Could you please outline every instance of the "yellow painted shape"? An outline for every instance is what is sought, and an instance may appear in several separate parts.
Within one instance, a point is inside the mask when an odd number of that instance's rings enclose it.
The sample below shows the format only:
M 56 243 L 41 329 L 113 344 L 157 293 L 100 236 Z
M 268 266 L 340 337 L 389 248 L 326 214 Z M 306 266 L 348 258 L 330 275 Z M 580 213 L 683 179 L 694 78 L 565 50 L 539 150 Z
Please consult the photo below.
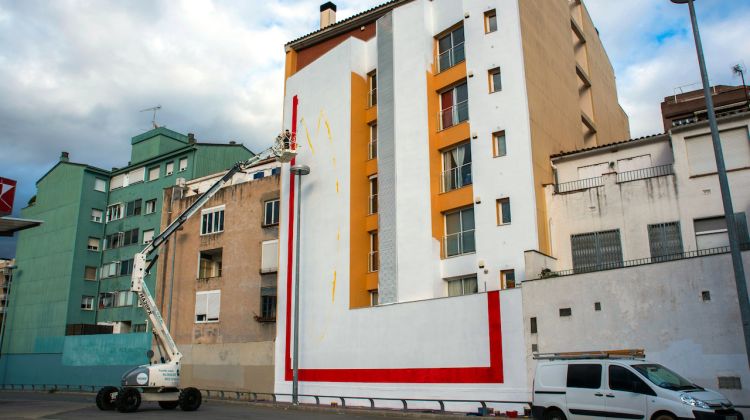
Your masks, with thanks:
M 337 279 L 337 273 L 334 269 L 333 275 L 332 290 L 332 303 L 336 302 L 335 301 L 335 295 Z
M 330 126 L 328 121 L 326 118 L 325 123 L 325 124 L 327 131 L 329 142 L 333 142 L 331 141 L 333 140 Z
M 315 154 L 314 149 L 308 127 L 307 126 L 303 117 L 300 121 L 300 124 L 304 126 L 307 140 L 309 146 L 312 154 Z
M 340 181 L 336 180 L 336 192 L 338 195 L 339 191 L 339 182 Z

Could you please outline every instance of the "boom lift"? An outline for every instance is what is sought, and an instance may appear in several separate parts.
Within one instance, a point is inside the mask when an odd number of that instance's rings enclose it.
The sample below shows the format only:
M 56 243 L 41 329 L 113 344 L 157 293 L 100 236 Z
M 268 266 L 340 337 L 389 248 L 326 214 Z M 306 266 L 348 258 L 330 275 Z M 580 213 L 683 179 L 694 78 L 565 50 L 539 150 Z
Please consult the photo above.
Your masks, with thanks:
M 162 233 L 156 236 L 148 246 L 134 256 L 130 290 L 137 293 L 139 301 L 151 322 L 157 348 L 162 355 L 161 363 L 142 365 L 125 372 L 122 377 L 120 389 L 112 386 L 103 387 L 96 396 L 97 407 L 102 410 L 116 409 L 121 412 L 134 412 L 139 408 L 141 401 L 157 401 L 163 409 L 174 409 L 178 407 L 185 411 L 196 411 L 201 404 L 202 398 L 199 390 L 192 387 L 180 389 L 179 384 L 180 361 L 182 356 L 169 332 L 144 279 L 155 263 L 158 255 L 149 261 L 148 258 L 178 229 L 229 181 L 237 173 L 248 169 L 255 164 L 272 157 L 283 163 L 290 162 L 297 152 L 293 133 L 287 131 L 277 137 L 273 146 L 245 161 L 238 162 L 171 223 Z M 148 350 L 147 355 L 150 361 L 154 355 L 153 350 Z

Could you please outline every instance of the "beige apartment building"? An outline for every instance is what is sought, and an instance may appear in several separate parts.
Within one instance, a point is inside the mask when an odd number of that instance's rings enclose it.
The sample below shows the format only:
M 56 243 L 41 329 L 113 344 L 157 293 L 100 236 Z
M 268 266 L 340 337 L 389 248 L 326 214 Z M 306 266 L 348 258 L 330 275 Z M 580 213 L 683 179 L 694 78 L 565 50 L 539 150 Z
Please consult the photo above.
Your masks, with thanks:
M 183 226 L 165 246 L 157 284 L 157 299 L 174 339 L 184 356 L 181 377 L 184 386 L 194 386 L 203 389 L 251 390 L 257 392 L 271 392 L 273 388 L 274 344 L 276 312 L 276 273 L 278 264 L 279 170 L 278 164 L 266 161 L 246 172 L 237 174 Z M 225 173 L 219 173 L 165 190 L 162 218 L 162 230 L 217 180 Z

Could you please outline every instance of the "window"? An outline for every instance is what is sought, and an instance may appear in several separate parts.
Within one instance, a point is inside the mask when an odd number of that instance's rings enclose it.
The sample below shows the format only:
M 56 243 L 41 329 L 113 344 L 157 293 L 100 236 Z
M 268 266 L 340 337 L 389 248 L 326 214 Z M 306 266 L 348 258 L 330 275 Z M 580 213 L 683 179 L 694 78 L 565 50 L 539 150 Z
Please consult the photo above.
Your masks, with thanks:
M 263 241 L 261 245 L 261 273 L 273 273 L 278 271 L 278 254 L 279 246 L 278 239 L 273 240 Z
M 134 300 L 134 293 L 130 291 L 118 291 L 113 294 L 113 307 L 122 307 L 133 306 Z
M 608 367 L 609 379 L 609 388 L 614 391 L 620 391 L 656 396 L 655 392 L 641 379 L 625 367 L 615 365 L 611 365 Z
M 145 178 L 145 169 L 144 167 L 140 167 L 129 172 L 127 178 L 127 182 L 125 186 L 130 185 L 141 182 L 143 182 Z
M 186 157 L 184 157 L 179 159 L 179 172 L 183 172 L 187 169 L 188 163 L 188 158 Z
M 121 261 L 119 264 L 119 269 L 118 271 L 120 276 L 127 276 L 132 274 L 133 268 L 133 259 L 128 259 L 130 260 Z
M 537 318 L 535 317 L 531 317 L 530 320 L 530 333 L 533 334 L 537 334 Z
M 146 324 L 134 324 L 132 327 L 131 332 L 133 333 L 146 332 Z
M 98 305 L 99 309 L 110 308 L 114 306 L 114 297 L 115 293 L 109 292 L 99 293 L 99 301 Z
M 373 214 L 377 213 L 378 209 L 378 179 L 376 175 L 370 177 L 368 182 L 369 184 L 369 191 L 368 210 L 369 214 Z
M 217 277 L 220 277 L 222 273 L 222 247 L 217 249 L 202 251 L 199 254 L 199 268 L 198 279 L 205 279 Z
M 106 182 L 104 179 L 96 178 L 95 181 L 94 188 L 96 191 L 105 192 L 106 190 Z
M 174 162 L 167 162 L 166 165 L 165 176 L 168 176 L 173 174 L 174 170 Z
M 116 232 L 105 237 L 105 241 L 104 246 L 105 249 L 115 249 L 123 246 L 124 238 L 124 232 Z
M 274 286 L 272 287 L 261 287 L 261 313 L 260 318 L 268 321 L 276 319 L 276 312 L 277 294 L 276 287 Z
M 738 376 L 719 376 L 718 379 L 718 389 L 734 389 L 738 390 L 742 389 L 741 378 Z
M 85 266 L 84 273 L 84 279 L 87 280 L 94 281 L 96 280 L 96 276 L 97 268 L 92 266 Z
M 279 219 L 280 203 L 279 198 L 274 200 L 269 200 L 264 203 L 264 221 L 263 226 L 269 226 L 276 225 L 279 223 Z
M 264 178 L 265 174 L 265 172 L 263 171 L 259 171 L 253 174 L 253 179 L 260 179 Z
M 201 229 L 200 234 L 203 235 L 218 233 L 222 232 L 224 227 L 224 212 L 225 206 L 220 206 L 204 210 L 201 213 L 202 216 L 201 221 Z
M 516 287 L 515 276 L 515 272 L 512 268 L 508 270 L 501 270 L 500 274 L 501 278 L 501 289 L 511 289 Z
M 100 278 L 104 278 L 115 277 L 119 275 L 119 262 L 112 262 L 102 265 L 100 271 Z
M 137 199 L 126 204 L 126 215 L 127 217 L 136 216 L 141 214 L 142 205 L 142 201 L 141 199 Z
M 494 68 L 488 71 L 489 87 L 489 92 L 492 93 L 501 91 L 502 89 L 501 72 L 499 66 L 498 68 Z
M 560 308 L 559 311 L 559 316 L 562 317 L 568 317 L 572 316 L 572 309 L 570 308 Z
M 452 149 L 442 152 L 443 162 L 442 185 L 442 192 L 447 192 L 472 184 L 472 161 L 471 148 L 469 143 L 464 143 Z
M 485 33 L 489 33 L 497 31 L 497 19 L 496 10 L 494 9 L 484 13 Z
M 506 136 L 505 131 L 498 131 L 500 132 L 493 133 L 492 137 L 493 141 L 493 156 L 498 157 L 507 156 Z
M 368 145 L 368 159 L 373 159 L 377 158 L 377 124 L 375 123 L 370 125 L 369 129 L 370 137 Z
M 468 92 L 466 82 L 440 93 L 440 130 L 446 129 L 469 119 L 468 96 Z
M 110 185 L 110 190 L 114 190 L 117 189 L 122 188 L 127 185 L 126 184 L 126 174 L 121 174 L 114 176 L 111 178 Z
M 750 167 L 750 143 L 747 138 L 750 138 L 747 125 L 733 129 L 722 130 L 720 140 L 725 160 L 725 165 L 727 170 L 739 169 Z M 710 133 L 701 135 L 685 138 L 685 144 L 688 157 L 688 162 L 690 171 L 690 175 L 695 175 L 712 174 L 717 172 L 712 140 Z
M 93 310 L 94 300 L 94 296 L 82 296 L 81 303 L 81 309 L 90 311 Z
M 372 72 L 368 74 L 368 86 L 369 90 L 368 99 L 368 107 L 372 107 L 377 105 L 377 82 L 376 71 L 372 71 Z
M 160 171 L 160 167 L 159 166 L 155 166 L 155 167 L 150 168 L 148 174 L 148 179 L 149 181 L 153 181 L 159 178 Z
M 377 306 L 379 303 L 379 294 L 378 290 L 374 290 L 369 292 L 370 300 L 370 306 Z
M 447 279 L 448 287 L 448 296 L 459 296 L 463 295 L 474 294 L 478 292 L 477 278 L 476 275 L 472 275 L 453 279 Z
M 573 388 L 597 389 L 601 388 L 602 365 L 600 364 L 568 364 L 567 381 L 567 388 Z
M 459 63 L 464 61 L 465 57 L 464 48 L 464 28 L 461 26 L 438 39 L 438 72 L 441 72 Z
M 144 214 L 151 214 L 155 212 L 156 203 L 156 199 L 151 199 L 153 200 L 147 200 L 145 203 L 145 210 Z
M 670 223 L 652 224 L 647 227 L 648 231 L 650 251 L 651 258 L 662 260 L 675 258 L 679 258 L 683 252 L 683 247 L 679 221 Z
M 444 252 L 446 257 L 455 256 L 475 252 L 474 223 L 474 211 L 472 207 L 454 212 L 445 214 L 445 225 Z
M 87 249 L 91 251 L 99 251 L 100 247 L 100 238 L 90 237 L 88 239 Z
M 98 209 L 92 209 L 91 216 L 91 220 L 92 222 L 101 223 L 103 219 L 103 211 Z
M 379 244 L 378 231 L 369 232 L 369 243 L 368 266 L 368 272 L 375 272 L 379 270 Z
M 509 224 L 511 223 L 511 215 L 510 198 L 502 198 L 496 200 L 497 220 L 497 226 Z
M 221 290 L 212 290 L 214 291 L 196 292 L 196 302 L 195 307 L 196 323 L 219 322 Z
M 153 229 L 151 230 L 147 230 L 143 232 L 143 244 L 148 244 L 152 242 L 154 235 L 154 231 Z
M 619 229 L 613 230 L 571 235 L 571 245 L 573 257 L 573 267 L 576 272 L 580 272 L 591 271 L 621 267 L 623 261 Z
M 698 219 L 694 220 L 694 227 L 696 238 L 697 249 L 702 250 L 721 247 L 728 247 L 729 243 L 726 219 L 722 216 L 717 217 Z M 750 238 L 748 234 L 747 220 L 744 212 L 735 213 L 735 228 L 738 234 L 741 249 L 746 250 L 750 245 Z
M 108 206 L 106 212 L 106 223 L 114 220 L 118 220 L 124 217 L 124 207 L 122 203 L 119 203 Z

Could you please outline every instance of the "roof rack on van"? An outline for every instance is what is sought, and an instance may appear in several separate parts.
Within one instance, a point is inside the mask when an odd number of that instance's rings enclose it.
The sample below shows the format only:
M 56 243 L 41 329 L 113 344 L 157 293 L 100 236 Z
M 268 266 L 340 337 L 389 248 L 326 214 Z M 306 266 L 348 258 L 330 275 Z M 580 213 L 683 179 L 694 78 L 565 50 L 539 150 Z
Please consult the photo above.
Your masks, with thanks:
M 533 353 L 533 359 L 540 360 L 560 360 L 583 359 L 596 359 L 607 358 L 630 359 L 640 359 L 645 358 L 645 353 L 644 349 L 626 349 L 622 350 L 589 351 L 581 352 L 548 353 Z

